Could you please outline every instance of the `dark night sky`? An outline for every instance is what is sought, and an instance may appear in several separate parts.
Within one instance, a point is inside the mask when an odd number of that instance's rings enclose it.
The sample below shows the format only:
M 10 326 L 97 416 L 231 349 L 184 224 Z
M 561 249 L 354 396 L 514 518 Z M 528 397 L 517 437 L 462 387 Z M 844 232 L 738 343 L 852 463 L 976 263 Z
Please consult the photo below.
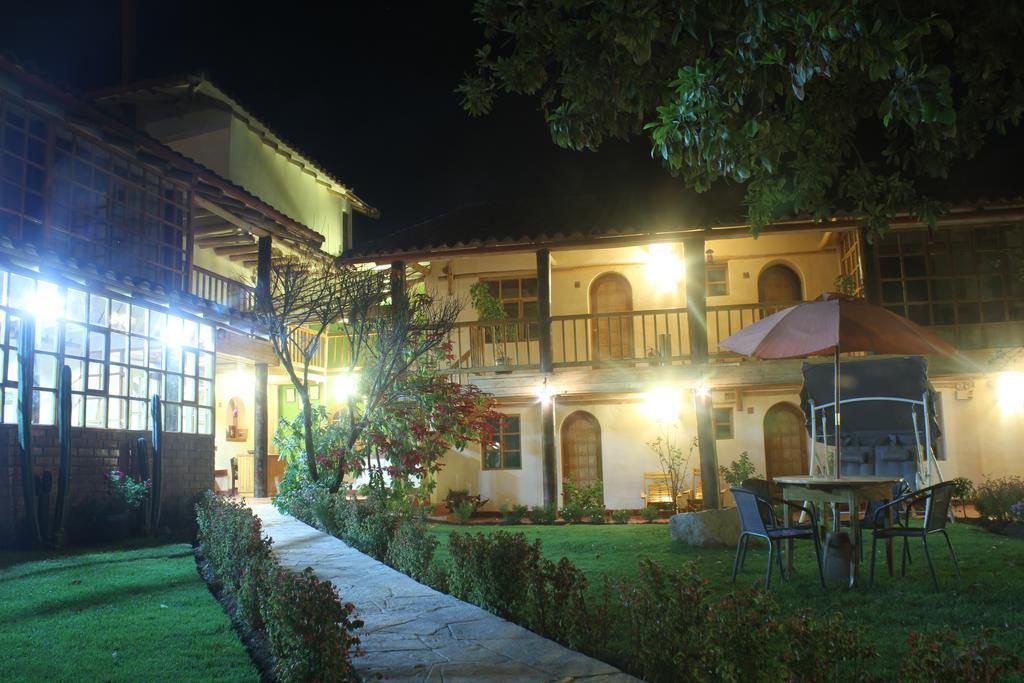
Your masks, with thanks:
M 277 133 L 316 160 L 384 214 L 379 222 L 357 217 L 358 236 L 367 238 L 400 228 L 470 203 L 570 194 L 628 193 L 632 190 L 672 192 L 679 187 L 650 157 L 645 143 L 611 144 L 598 153 L 574 153 L 555 148 L 534 102 L 505 98 L 491 116 L 476 121 L 463 112 L 454 90 L 482 40 L 468 0 L 409 3 L 288 3 L 289 12 L 262 10 L 259 4 L 209 1 L 137 2 L 136 79 L 203 69 Z M 85 2 L 8 2 L 0 10 L 0 47 L 79 91 L 116 84 L 120 76 L 120 6 L 117 0 Z

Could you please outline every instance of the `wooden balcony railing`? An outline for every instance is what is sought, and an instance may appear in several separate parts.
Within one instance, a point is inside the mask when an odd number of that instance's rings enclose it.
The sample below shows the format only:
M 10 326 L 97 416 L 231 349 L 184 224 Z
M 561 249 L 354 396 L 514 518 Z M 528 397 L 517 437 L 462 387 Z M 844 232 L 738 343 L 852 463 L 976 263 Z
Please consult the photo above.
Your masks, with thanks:
M 197 266 L 193 266 L 190 281 L 190 293 L 201 298 L 220 304 L 241 312 L 250 312 L 254 310 L 255 302 L 255 290 L 251 287 L 227 277 Z
M 455 359 L 452 364 L 452 369 L 462 372 L 501 372 L 514 369 L 537 369 L 539 365 L 538 324 L 536 320 L 520 319 L 512 319 L 498 322 L 458 322 L 451 334 Z
M 292 361 L 299 367 L 303 362 L 303 355 L 301 349 L 308 348 L 312 338 L 316 335 L 316 331 L 308 328 L 298 328 L 295 335 L 296 341 L 289 341 L 288 348 Z M 319 344 L 314 354 L 310 364 L 310 368 L 326 369 L 327 365 L 328 345 L 328 337 L 325 333 L 320 339 Z
M 554 364 L 561 367 L 625 364 L 635 362 L 646 362 L 662 364 L 684 362 L 689 356 L 690 350 L 685 307 L 672 309 L 553 316 L 551 324 Z

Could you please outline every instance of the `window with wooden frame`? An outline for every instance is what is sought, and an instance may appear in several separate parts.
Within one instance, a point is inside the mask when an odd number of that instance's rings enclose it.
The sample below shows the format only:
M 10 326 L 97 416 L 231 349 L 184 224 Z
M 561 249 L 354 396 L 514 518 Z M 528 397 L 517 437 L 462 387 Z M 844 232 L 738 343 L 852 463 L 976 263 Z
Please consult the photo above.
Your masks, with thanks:
M 529 341 L 538 339 L 538 327 L 536 321 L 538 313 L 538 286 L 536 277 L 512 277 L 514 278 L 486 279 L 480 281 L 488 286 L 493 296 L 501 301 L 503 307 L 509 319 L 521 319 L 525 321 L 518 330 L 517 341 Z
M 727 264 L 707 264 L 705 267 L 705 278 L 706 296 L 723 296 L 728 295 L 729 291 L 728 286 L 728 268 Z
M 956 326 L 1023 321 L 1024 314 L 1024 224 L 1011 224 L 950 229 L 895 231 L 877 244 L 876 255 L 882 302 L 886 308 L 919 324 L 941 326 Z M 968 336 L 956 340 L 961 344 L 974 345 Z
M 0 95 L 0 231 L 14 241 L 43 246 L 87 264 L 136 277 L 175 291 L 186 286 L 186 234 L 190 200 L 187 186 L 140 163 L 135 158 L 67 126 L 53 116 L 9 95 Z
M 492 441 L 483 443 L 482 448 L 483 453 L 482 466 L 484 470 L 521 469 L 521 426 L 520 415 L 502 415 L 495 426 L 494 437 Z
M 734 426 L 733 422 L 734 414 L 734 408 L 730 406 L 728 407 L 713 407 L 712 412 L 713 431 L 716 440 L 724 440 L 734 438 Z
M 4 423 L 17 422 L 18 347 L 21 318 L 42 303 L 64 308 L 48 317 L 37 316 L 34 355 L 33 424 L 55 425 L 59 368 L 66 364 L 71 368 L 72 426 L 142 431 L 150 427 L 149 398 L 158 393 L 162 400 L 164 429 L 169 432 L 211 434 L 213 429 L 214 336 L 213 326 L 126 301 L 36 279 L 30 273 L 0 272 L 0 355 L 6 355 L 2 413 Z

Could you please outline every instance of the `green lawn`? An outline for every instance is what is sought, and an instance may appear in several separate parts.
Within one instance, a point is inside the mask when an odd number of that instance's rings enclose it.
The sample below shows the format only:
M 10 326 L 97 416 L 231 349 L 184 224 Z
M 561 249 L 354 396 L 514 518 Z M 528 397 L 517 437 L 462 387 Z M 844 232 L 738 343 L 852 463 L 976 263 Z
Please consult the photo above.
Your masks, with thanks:
M 259 681 L 258 674 L 222 609 L 198 575 L 192 550 L 187 544 L 93 550 L 63 553 L 0 552 L 0 681 L 78 680 L 87 681 Z
M 806 541 L 796 543 L 794 579 L 783 583 L 775 571 L 771 589 L 785 606 L 810 608 L 822 614 L 840 612 L 853 624 L 863 625 L 880 658 L 868 667 L 878 673 L 890 672 L 904 648 L 908 632 L 946 625 L 965 634 L 988 626 L 997 630 L 996 641 L 1010 651 L 1024 652 L 1024 540 L 995 535 L 975 526 L 961 523 L 950 526 L 950 532 L 964 578 L 958 584 L 943 540 L 930 543 L 939 577 L 940 592 L 934 592 L 919 542 L 911 542 L 913 562 L 905 578 L 899 578 L 898 545 L 896 576 L 890 579 L 885 571 L 884 554 L 880 546 L 875 588 L 866 588 L 868 558 L 864 558 L 865 587 L 857 590 L 821 589 L 814 565 L 812 545 Z M 440 540 L 438 559 L 449 560 L 446 538 L 453 530 L 492 533 L 499 529 L 524 532 L 530 540 L 541 538 L 545 555 L 554 560 L 567 556 L 597 584 L 602 575 L 627 578 L 635 573 L 639 560 L 647 557 L 672 567 L 693 560 L 716 592 L 722 593 L 761 584 L 766 562 L 766 546 L 749 545 L 745 569 L 734 584 L 730 582 L 734 550 L 694 548 L 671 542 L 665 524 L 518 526 L 513 527 L 434 525 L 430 531 Z

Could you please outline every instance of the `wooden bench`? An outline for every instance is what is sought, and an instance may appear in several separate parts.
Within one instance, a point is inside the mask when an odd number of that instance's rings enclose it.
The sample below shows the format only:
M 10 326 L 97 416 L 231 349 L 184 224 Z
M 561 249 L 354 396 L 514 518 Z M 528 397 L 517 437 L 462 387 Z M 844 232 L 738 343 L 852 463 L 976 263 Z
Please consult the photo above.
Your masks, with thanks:
M 641 495 L 645 507 L 654 506 L 670 507 L 674 510 L 678 508 L 678 502 L 686 499 L 690 490 L 679 490 L 676 503 L 672 500 L 671 483 L 671 476 L 664 472 L 643 472 L 644 485 Z

